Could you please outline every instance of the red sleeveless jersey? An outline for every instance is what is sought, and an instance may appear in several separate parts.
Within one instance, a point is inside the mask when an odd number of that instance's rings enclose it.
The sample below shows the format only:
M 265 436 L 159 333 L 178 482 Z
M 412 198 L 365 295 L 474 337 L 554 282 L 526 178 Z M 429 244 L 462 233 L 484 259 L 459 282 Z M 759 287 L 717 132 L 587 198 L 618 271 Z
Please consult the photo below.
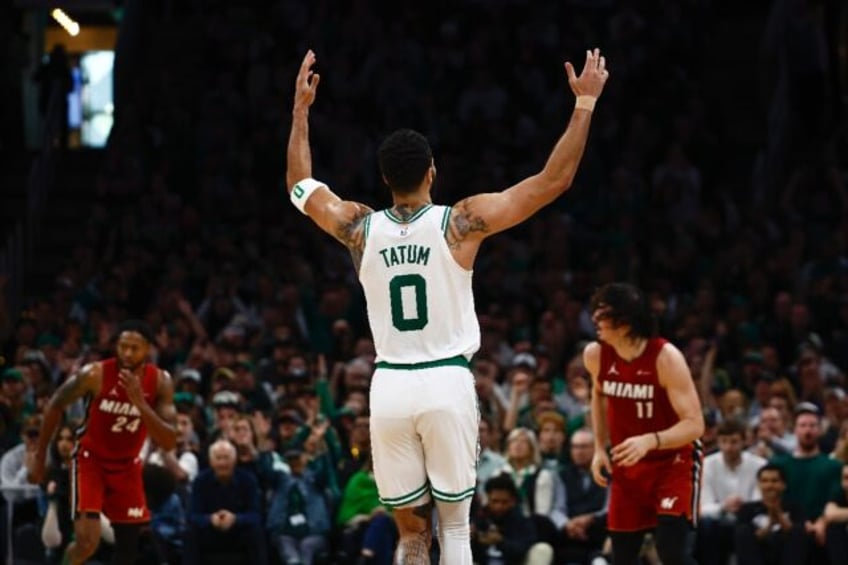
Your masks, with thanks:
M 88 401 L 86 420 L 79 432 L 80 437 L 79 446 L 89 451 L 100 459 L 113 460 L 131 460 L 139 455 L 147 434 L 146 427 L 141 418 L 139 410 L 130 402 L 119 378 L 119 368 L 117 359 L 111 358 L 101 362 L 102 370 L 102 384 L 100 392 Z M 156 400 L 159 369 L 155 365 L 147 363 L 144 367 L 141 385 L 145 400 L 152 406 Z
M 666 389 L 660 384 L 656 367 L 658 355 L 667 341 L 661 338 L 651 338 L 642 354 L 632 361 L 628 362 L 619 357 L 614 348 L 601 342 L 601 357 L 599 379 L 602 393 L 606 399 L 606 409 L 609 434 L 612 445 L 617 445 L 630 437 L 662 431 L 676 424 L 680 419 L 671 405 Z M 646 459 L 660 458 L 675 454 L 679 450 L 652 450 L 646 455 Z

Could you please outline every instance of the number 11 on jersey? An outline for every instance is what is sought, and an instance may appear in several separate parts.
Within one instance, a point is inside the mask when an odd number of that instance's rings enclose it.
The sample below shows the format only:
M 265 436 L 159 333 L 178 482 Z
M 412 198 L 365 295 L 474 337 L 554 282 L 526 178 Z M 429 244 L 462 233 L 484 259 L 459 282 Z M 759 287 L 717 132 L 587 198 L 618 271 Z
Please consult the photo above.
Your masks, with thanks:
M 652 418 L 653 414 L 653 401 L 647 401 L 643 402 L 641 401 L 636 401 L 637 415 L 638 419 L 648 419 Z

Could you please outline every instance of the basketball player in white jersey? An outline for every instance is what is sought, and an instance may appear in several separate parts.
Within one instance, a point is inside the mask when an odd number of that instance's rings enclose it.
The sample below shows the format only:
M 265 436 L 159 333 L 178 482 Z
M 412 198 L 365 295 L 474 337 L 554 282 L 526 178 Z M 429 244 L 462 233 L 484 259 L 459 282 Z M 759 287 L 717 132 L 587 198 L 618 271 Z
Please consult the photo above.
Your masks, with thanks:
M 378 160 L 384 180 L 392 192 L 393 207 L 377 212 L 360 203 L 340 199 L 326 184 L 313 179 L 308 134 L 308 111 L 315 98 L 320 77 L 311 70 L 316 60 L 312 50 L 307 53 L 297 76 L 292 125 L 287 154 L 287 186 L 294 205 L 349 249 L 365 293 L 369 320 L 377 353 L 377 368 L 372 380 L 370 396 L 372 449 L 376 481 L 382 503 L 391 507 L 401 535 L 394 562 L 408 564 L 429 563 L 432 501 L 438 510 L 441 563 L 471 565 L 469 518 L 471 499 L 475 490 L 478 422 L 477 399 L 468 361 L 479 347 L 480 335 L 472 292 L 472 268 L 483 239 L 522 222 L 570 188 L 584 150 L 594 107 L 608 77 L 604 59 L 597 49 L 586 53 L 585 66 L 578 77 L 570 63 L 564 63 L 569 83 L 577 101 L 570 122 L 540 172 L 505 190 L 471 196 L 450 207 L 433 205 L 430 192 L 436 173 L 430 146 L 424 136 L 408 129 L 390 134 L 378 149 Z

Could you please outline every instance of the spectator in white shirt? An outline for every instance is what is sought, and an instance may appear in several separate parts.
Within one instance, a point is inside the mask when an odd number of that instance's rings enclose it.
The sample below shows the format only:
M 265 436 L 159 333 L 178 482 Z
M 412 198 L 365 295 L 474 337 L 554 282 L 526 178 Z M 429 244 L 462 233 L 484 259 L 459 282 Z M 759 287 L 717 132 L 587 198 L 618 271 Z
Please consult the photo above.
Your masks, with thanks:
M 746 429 L 743 423 L 737 420 L 726 420 L 718 428 L 719 452 L 707 456 L 704 461 L 701 501 L 701 516 L 699 524 L 698 538 L 700 558 L 698 562 L 704 565 L 725 565 L 729 556 L 733 549 L 733 536 L 736 513 L 743 503 L 759 499 L 760 495 L 757 485 L 757 470 L 766 464 L 766 460 L 745 450 L 745 442 Z
M 177 414 L 177 447 L 170 452 L 157 447 L 148 451 L 147 462 L 167 468 L 174 474 L 178 485 L 178 492 L 182 495 L 186 495 L 192 482 L 198 474 L 198 459 L 196 453 L 198 441 L 190 415 L 184 410 L 180 410 Z M 148 444 L 148 448 L 153 447 Z

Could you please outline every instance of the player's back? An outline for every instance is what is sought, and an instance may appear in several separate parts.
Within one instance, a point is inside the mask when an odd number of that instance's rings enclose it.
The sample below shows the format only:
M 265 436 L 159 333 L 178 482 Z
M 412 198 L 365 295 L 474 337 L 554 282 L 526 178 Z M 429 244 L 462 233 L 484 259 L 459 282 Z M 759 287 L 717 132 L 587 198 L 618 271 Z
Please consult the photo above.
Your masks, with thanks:
M 133 405 L 119 379 L 119 367 L 116 358 L 101 361 L 102 383 L 100 393 L 87 399 L 86 419 L 77 431 L 80 449 L 89 451 L 101 460 L 129 460 L 138 456 L 147 435 L 146 427 L 141 418 L 138 408 Z M 148 363 L 144 367 L 141 385 L 145 399 L 151 405 L 155 402 L 158 379 L 158 367 Z
M 365 243 L 359 276 L 366 298 L 369 322 L 373 334 L 378 361 L 401 364 L 432 362 L 461 355 L 469 358 L 479 348 L 480 336 L 472 292 L 472 272 L 458 265 L 451 253 L 445 238 L 451 208 L 428 204 L 407 220 L 401 220 L 389 210 L 374 212 L 365 219 Z
M 661 338 L 651 338 L 641 356 L 628 362 L 618 356 L 614 348 L 601 342 L 601 358 L 599 376 L 602 393 L 605 397 L 610 439 L 614 446 L 630 437 L 662 431 L 676 424 L 679 419 L 669 399 L 665 388 L 660 384 L 657 369 L 657 359 L 667 341 Z M 650 451 L 645 458 L 657 458 L 667 456 L 676 450 Z

